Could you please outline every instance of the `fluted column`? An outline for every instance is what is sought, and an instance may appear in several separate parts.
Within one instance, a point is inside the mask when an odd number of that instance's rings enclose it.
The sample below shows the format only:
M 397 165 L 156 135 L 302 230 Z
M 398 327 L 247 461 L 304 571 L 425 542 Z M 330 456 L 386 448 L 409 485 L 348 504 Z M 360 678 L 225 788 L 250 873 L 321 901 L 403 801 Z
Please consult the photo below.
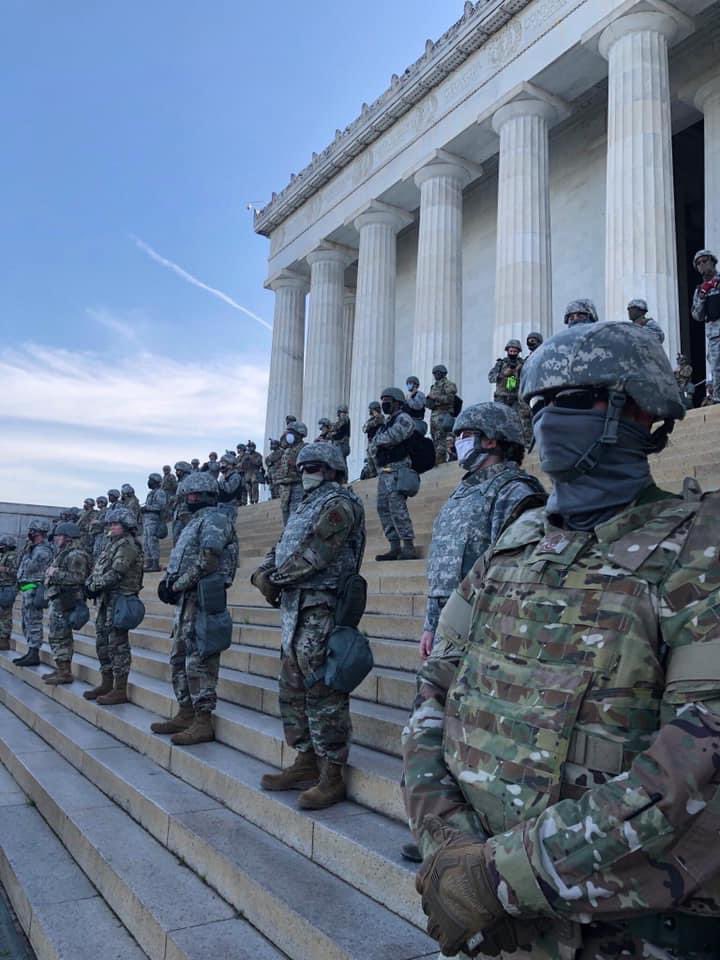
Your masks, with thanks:
M 498 190 L 494 356 L 502 356 L 507 339 L 516 338 L 523 342 L 528 326 L 548 337 L 552 332 L 550 217 L 548 166 L 548 136 L 549 124 L 557 112 L 551 104 L 539 99 L 528 99 L 510 103 L 500 108 L 493 116 L 493 127 L 500 137 Z
M 359 251 L 351 384 L 350 412 L 352 427 L 351 456 L 349 465 L 351 478 L 359 476 L 364 453 L 364 437 L 359 429 L 367 416 L 367 406 L 370 401 L 378 399 L 382 389 L 394 383 L 396 258 L 396 237 L 398 230 L 412 222 L 412 217 L 402 210 L 377 202 L 372 204 L 355 219 L 355 226 L 359 233 Z
M 275 292 L 272 346 L 266 414 L 265 445 L 267 449 L 270 438 L 279 438 L 285 423 L 285 416 L 290 413 L 300 417 L 303 399 L 303 376 L 305 325 L 305 300 L 308 287 L 307 279 L 288 270 L 284 270 L 266 285 Z
M 669 81 L 668 76 L 668 42 L 676 33 L 677 23 L 665 13 L 649 12 L 622 16 L 604 30 L 599 40 L 599 51 L 609 62 L 608 85 L 609 89 L 606 215 L 606 319 L 625 320 L 627 302 L 634 297 L 646 298 L 652 314 L 666 331 L 665 349 L 673 359 L 680 346 Z
M 415 174 L 415 182 L 421 193 L 412 363 L 409 371 L 418 376 L 425 387 L 432 382 L 431 371 L 436 364 L 443 363 L 447 366 L 450 378 L 459 382 L 461 375 L 462 311 L 462 191 L 472 177 L 470 166 L 449 158 L 431 162 Z
M 303 401 L 303 417 L 310 435 L 314 436 L 317 430 L 317 422 L 322 416 L 333 417 L 344 395 L 343 378 L 344 347 L 343 342 L 344 302 L 345 295 L 344 272 L 352 257 L 346 248 L 327 243 L 308 254 L 306 259 L 312 269 L 308 313 L 308 327 L 305 362 Z
M 342 377 L 343 389 L 342 402 L 349 405 L 351 392 L 352 353 L 354 336 L 356 307 L 356 290 L 346 289 L 344 299 L 343 326 L 342 334 L 343 344 L 343 373 Z
M 701 86 L 694 98 L 696 106 L 704 113 L 704 163 L 705 195 L 705 246 L 717 253 L 720 248 L 720 74 Z

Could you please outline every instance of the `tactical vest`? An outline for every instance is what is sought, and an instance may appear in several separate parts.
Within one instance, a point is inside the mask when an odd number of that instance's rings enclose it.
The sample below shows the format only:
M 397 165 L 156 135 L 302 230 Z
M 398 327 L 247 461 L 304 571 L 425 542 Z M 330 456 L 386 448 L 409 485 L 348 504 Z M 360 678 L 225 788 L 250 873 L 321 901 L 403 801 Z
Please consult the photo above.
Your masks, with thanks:
M 300 476 L 297 470 L 296 463 L 299 454 L 304 445 L 303 441 L 287 447 L 284 452 L 277 471 L 277 482 L 282 485 L 287 485 L 300 482 Z
M 20 562 L 17 577 L 19 583 L 28 582 L 39 582 L 44 579 L 45 571 L 54 556 L 51 546 L 44 541 L 38 544 L 32 545 L 23 553 Z
M 364 523 L 359 522 L 363 515 L 362 502 L 354 492 L 334 482 L 328 482 L 303 498 L 294 513 L 290 515 L 282 537 L 276 548 L 276 564 L 278 569 L 312 533 L 325 506 L 331 500 L 340 498 L 350 501 L 356 520 L 353 530 L 338 553 L 329 565 L 309 576 L 301 585 L 303 590 L 336 590 L 349 574 L 359 572 L 365 545 Z
M 454 405 L 454 394 L 449 393 L 449 388 L 452 382 L 446 377 L 441 380 L 434 382 L 427 394 L 428 398 L 435 401 L 432 411 L 433 414 L 444 412 L 448 412 L 452 413 Z
M 234 526 L 226 514 L 215 507 L 204 507 L 193 515 L 182 531 L 172 551 L 166 568 L 168 576 L 177 576 L 199 561 L 203 550 L 203 545 L 210 546 L 220 557 L 219 571 L 223 574 L 226 586 L 230 586 L 234 578 L 238 561 L 238 544 Z
M 428 595 L 434 598 L 447 598 L 466 575 L 480 555 L 490 546 L 493 513 L 498 495 L 508 485 L 514 483 L 524 486 L 526 496 L 544 492 L 539 481 L 521 471 L 515 462 L 504 462 L 484 471 L 465 477 L 442 508 L 433 525 L 432 543 L 427 565 Z
M 109 537 L 95 563 L 91 579 L 104 577 L 111 569 L 116 557 L 120 553 L 130 549 L 133 554 L 132 561 L 123 574 L 122 579 L 112 586 L 108 591 L 129 595 L 138 594 L 142 588 L 143 582 L 143 553 L 137 540 L 133 537 L 128 535 L 119 537 Z
M 166 501 L 165 493 L 160 488 L 156 489 L 150 490 L 146 498 L 144 509 L 149 513 L 156 513 L 159 517 L 164 510 Z
M 720 319 L 720 287 L 716 287 L 708 295 L 705 302 L 705 317 L 707 322 L 711 322 Z

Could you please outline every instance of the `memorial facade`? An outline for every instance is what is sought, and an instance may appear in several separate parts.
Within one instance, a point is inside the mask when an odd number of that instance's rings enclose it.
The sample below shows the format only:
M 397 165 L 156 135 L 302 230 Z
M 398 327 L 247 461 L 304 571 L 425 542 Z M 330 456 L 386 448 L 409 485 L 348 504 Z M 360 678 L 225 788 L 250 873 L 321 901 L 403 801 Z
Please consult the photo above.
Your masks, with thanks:
M 267 285 L 276 295 L 265 439 L 281 434 L 286 412 L 303 417 L 312 435 L 321 416 L 333 417 L 338 403 L 349 403 L 354 430 L 350 476 L 357 476 L 362 457 L 360 429 L 369 403 L 387 384 L 401 385 L 413 373 L 427 389 L 434 364 L 444 363 L 467 403 L 490 397 L 486 373 L 509 339 L 539 329 L 545 336 L 562 325 L 565 303 L 579 297 L 594 299 L 601 319 L 624 320 L 627 301 L 642 296 L 666 333 L 665 346 L 673 362 L 679 349 L 691 355 L 699 381 L 704 371 L 704 331 L 688 317 L 693 286 L 692 255 L 700 246 L 720 247 L 720 3 L 691 0 L 484 0 L 466 3 L 462 17 L 401 76 L 393 75 L 389 88 L 349 126 L 255 216 L 255 230 L 271 239 Z

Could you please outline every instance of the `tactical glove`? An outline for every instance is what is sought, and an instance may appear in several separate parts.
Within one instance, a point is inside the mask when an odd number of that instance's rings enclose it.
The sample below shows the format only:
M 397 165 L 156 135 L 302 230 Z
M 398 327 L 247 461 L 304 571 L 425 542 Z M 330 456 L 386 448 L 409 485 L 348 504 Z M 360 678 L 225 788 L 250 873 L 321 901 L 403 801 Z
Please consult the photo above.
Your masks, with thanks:
M 158 583 L 157 592 L 158 597 L 164 604 L 175 605 L 177 602 L 177 596 L 170 586 L 167 580 L 163 579 Z
M 251 576 L 251 584 L 259 590 L 269 604 L 276 608 L 280 606 L 280 600 L 282 591 L 279 587 L 272 583 L 270 577 L 272 570 L 263 569 L 257 568 Z
M 439 943 L 443 955 L 454 956 L 479 934 L 496 926 L 497 922 L 506 915 L 498 899 L 495 887 L 489 876 L 484 855 L 483 844 L 471 836 L 445 824 L 440 818 L 429 816 L 424 818 L 422 828 L 439 847 L 436 853 L 425 861 L 416 878 L 416 888 L 422 897 L 422 909 L 428 917 L 427 933 Z

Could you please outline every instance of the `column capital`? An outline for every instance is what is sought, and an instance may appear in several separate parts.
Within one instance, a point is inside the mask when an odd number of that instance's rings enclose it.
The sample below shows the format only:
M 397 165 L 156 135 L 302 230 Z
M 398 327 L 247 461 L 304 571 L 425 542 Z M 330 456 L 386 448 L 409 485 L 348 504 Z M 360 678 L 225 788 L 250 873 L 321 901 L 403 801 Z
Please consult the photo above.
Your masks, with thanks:
M 696 92 L 693 99 L 696 106 L 699 110 L 704 111 L 708 101 L 720 97 L 720 73 L 710 79 L 702 83 Z
M 517 100 L 500 107 L 492 116 L 492 126 L 495 132 L 499 134 L 505 123 L 518 117 L 529 116 L 535 116 L 545 119 L 549 124 L 558 117 L 558 112 L 555 106 L 546 100 L 532 98 Z
M 368 203 L 353 217 L 352 222 L 359 232 L 364 226 L 372 224 L 383 224 L 388 226 L 396 233 L 413 222 L 414 218 L 409 212 L 397 207 L 377 200 L 373 200 Z
M 598 41 L 598 51 L 606 59 L 616 42 L 631 33 L 646 32 L 658 33 L 664 35 L 669 45 L 679 32 L 679 24 L 676 18 L 667 12 L 647 11 L 648 12 L 630 13 L 615 20 L 606 27 L 601 34 Z
M 309 279 L 301 274 L 288 269 L 283 269 L 269 278 L 264 284 L 265 288 L 274 291 L 285 288 L 295 288 L 307 292 L 309 288 Z
M 443 177 L 455 179 L 463 188 L 472 181 L 482 176 L 483 168 L 479 165 L 443 150 L 435 150 L 427 160 L 412 172 L 415 184 L 419 188 L 426 182 L 434 178 Z
M 350 247 L 332 242 L 328 241 L 324 241 L 304 257 L 309 266 L 322 262 L 330 262 L 341 263 L 346 267 L 357 258 L 357 251 Z

